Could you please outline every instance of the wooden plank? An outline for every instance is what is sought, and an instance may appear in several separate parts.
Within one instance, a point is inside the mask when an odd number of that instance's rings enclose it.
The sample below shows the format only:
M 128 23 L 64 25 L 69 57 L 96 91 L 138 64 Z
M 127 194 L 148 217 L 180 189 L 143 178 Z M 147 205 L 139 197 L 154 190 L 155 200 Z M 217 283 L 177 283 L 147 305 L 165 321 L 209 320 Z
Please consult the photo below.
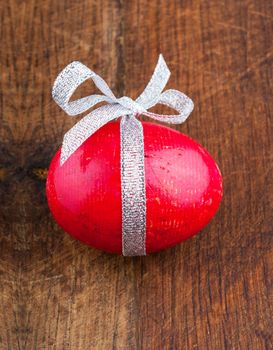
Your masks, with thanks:
M 272 136 L 273 92 L 272 63 L 273 3 L 265 0 L 237 1 L 198 0 L 188 1 L 101 0 L 25 1 L 8 0 L 0 2 L 1 64 L 0 99 L 0 196 L 1 200 L 0 223 L 0 349 L 69 349 L 74 350 L 145 349 L 202 349 L 273 349 L 272 328 L 272 212 L 273 192 L 272 169 Z M 143 258 L 123 258 L 99 252 L 69 238 L 54 222 L 47 207 L 44 189 L 47 169 L 51 158 L 61 142 L 63 134 L 76 122 L 60 111 L 51 98 L 51 86 L 58 72 L 70 61 L 80 60 L 102 75 L 117 94 L 135 97 L 142 91 L 152 72 L 160 51 L 173 72 L 168 86 L 185 92 L 195 101 L 195 109 L 189 120 L 177 129 L 193 137 L 206 147 L 218 162 L 224 177 L 224 197 L 219 212 L 200 235 L 174 248 Z M 81 93 L 95 91 L 87 84 Z

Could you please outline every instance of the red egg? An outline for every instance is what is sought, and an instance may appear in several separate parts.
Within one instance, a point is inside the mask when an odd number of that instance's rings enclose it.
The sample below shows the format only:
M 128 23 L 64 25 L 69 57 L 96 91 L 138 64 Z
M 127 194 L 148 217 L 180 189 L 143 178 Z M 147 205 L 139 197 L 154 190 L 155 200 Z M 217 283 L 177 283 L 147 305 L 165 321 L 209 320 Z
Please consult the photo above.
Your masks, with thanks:
M 154 124 L 143 122 L 144 131 L 146 198 L 146 249 L 147 253 L 155 252 L 174 245 L 193 236 L 207 224 L 213 216 L 218 208 L 222 197 L 222 178 L 216 163 L 207 151 L 191 138 L 172 129 Z M 60 162 L 60 149 L 55 155 L 50 166 L 47 181 L 47 196 L 50 209 L 57 223 L 72 236 L 93 247 L 118 254 L 122 254 L 122 228 L 120 160 L 120 127 L 119 122 L 112 122 L 104 126 L 83 143 L 68 159 L 61 167 Z

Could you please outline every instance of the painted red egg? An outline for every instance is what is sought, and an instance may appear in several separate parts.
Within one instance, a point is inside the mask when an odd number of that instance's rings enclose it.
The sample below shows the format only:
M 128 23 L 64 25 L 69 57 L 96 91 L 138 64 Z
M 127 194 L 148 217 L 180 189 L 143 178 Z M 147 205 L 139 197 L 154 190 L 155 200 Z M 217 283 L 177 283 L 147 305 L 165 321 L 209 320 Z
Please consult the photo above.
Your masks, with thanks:
M 222 178 L 216 163 L 206 150 L 191 138 L 172 129 L 154 124 L 143 122 L 144 136 L 146 195 L 146 249 L 147 253 L 155 252 L 174 245 L 193 236 L 206 225 L 218 209 L 222 195 Z M 50 166 L 47 181 L 47 196 L 50 209 L 57 223 L 72 236 L 93 247 L 110 252 L 122 254 L 122 231 L 120 160 L 120 127 L 119 122 L 112 122 L 101 128 L 81 145 L 68 159 L 61 167 L 60 162 L 60 149 L 55 155 Z

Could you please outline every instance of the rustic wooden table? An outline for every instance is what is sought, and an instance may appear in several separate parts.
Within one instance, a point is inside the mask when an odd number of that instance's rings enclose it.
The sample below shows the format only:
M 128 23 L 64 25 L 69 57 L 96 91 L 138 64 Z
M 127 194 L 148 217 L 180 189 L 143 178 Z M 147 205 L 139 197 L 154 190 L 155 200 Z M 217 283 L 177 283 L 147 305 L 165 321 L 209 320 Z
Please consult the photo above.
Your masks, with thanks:
M 0 266 L 0 349 L 117 350 L 169 350 L 273 349 L 272 324 L 272 206 L 273 200 L 272 155 L 273 75 L 273 2 L 268 0 L 186 0 L 178 1 L 65 0 L 55 1 L 29 0 L 25 1 L 7 0 L 0 3 L 1 26 L 0 137 L 1 255 Z M 51 99 L 51 86 L 58 72 L 72 60 L 80 60 L 102 75 L 117 94 L 135 97 L 143 89 L 161 51 L 173 72 L 169 86 L 182 90 L 195 101 L 195 109 L 188 121 L 176 128 L 193 137 L 208 149 L 220 166 L 224 180 L 224 197 L 218 213 L 200 235 L 174 248 L 143 258 L 126 258 L 97 251 L 70 238 L 54 222 L 48 210 L 45 195 L 45 182 L 48 165 L 64 134 L 76 122 L 64 114 Z

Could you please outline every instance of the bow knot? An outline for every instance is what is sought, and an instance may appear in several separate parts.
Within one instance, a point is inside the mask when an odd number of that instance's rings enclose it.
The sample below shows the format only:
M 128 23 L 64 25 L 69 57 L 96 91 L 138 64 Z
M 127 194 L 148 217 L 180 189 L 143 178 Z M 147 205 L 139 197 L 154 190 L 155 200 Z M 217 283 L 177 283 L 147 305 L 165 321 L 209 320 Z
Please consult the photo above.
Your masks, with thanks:
M 129 113 L 137 114 L 141 114 L 142 113 L 147 112 L 145 108 L 135 101 L 129 97 L 125 96 L 122 97 L 117 99 L 117 103 L 121 106 L 127 109 L 128 109 Z

